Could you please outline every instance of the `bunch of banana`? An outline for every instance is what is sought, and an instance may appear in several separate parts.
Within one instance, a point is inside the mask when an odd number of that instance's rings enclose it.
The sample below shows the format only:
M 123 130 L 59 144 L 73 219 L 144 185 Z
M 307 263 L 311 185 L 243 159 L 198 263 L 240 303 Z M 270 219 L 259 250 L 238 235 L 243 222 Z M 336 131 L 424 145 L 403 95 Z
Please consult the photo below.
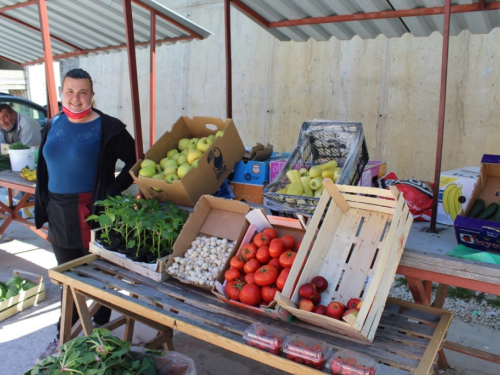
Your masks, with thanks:
M 462 205 L 459 201 L 459 199 L 462 194 L 462 185 L 458 184 L 449 184 L 444 190 L 442 198 L 443 208 L 446 214 L 449 214 L 452 220 L 454 221 L 460 210 Z
M 36 170 L 32 170 L 26 167 L 22 169 L 20 174 L 21 176 L 22 177 L 29 181 L 36 181 Z

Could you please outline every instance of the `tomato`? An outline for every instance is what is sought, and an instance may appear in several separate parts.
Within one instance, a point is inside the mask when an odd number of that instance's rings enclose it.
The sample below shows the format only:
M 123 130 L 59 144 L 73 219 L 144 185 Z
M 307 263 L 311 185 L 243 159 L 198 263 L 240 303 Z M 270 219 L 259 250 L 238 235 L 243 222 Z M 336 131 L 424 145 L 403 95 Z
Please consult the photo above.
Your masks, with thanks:
M 244 284 L 239 280 L 234 280 L 226 283 L 225 288 L 225 293 L 228 298 L 234 300 L 239 301 L 239 294 L 241 289 Z
M 269 252 L 272 258 L 278 258 L 285 250 L 284 244 L 282 240 L 276 238 L 271 241 L 269 247 Z
M 261 264 L 267 264 L 271 258 L 271 257 L 269 254 L 269 247 L 267 246 L 263 246 L 257 249 L 256 258 Z
M 284 246 L 286 250 L 293 250 L 295 246 L 296 241 L 295 240 L 292 236 L 286 235 L 280 238 L 283 242 Z
M 260 234 L 256 234 L 253 239 L 253 244 L 258 248 L 262 246 L 269 246 L 271 239 L 267 234 L 259 233 Z
M 245 260 L 240 256 L 234 256 L 230 261 L 230 267 L 238 270 L 242 270 L 244 265 L 245 265 Z
M 261 300 L 261 291 L 259 287 L 259 286 L 254 283 L 250 283 L 252 284 L 245 284 L 242 288 L 239 295 L 240 299 L 241 302 L 248 305 L 254 306 L 259 304 Z
M 255 273 L 256 270 L 261 267 L 261 265 L 257 259 L 252 259 L 245 263 L 245 264 L 243 268 L 243 271 L 248 274 L 249 273 Z
M 247 261 L 251 259 L 254 259 L 256 254 L 257 248 L 254 244 L 250 243 L 242 246 L 240 255 L 244 258 L 245 261 Z
M 267 228 L 262 231 L 263 234 L 267 234 L 271 240 L 278 237 L 277 231 L 273 228 Z
M 277 287 L 281 290 L 283 289 L 287 279 L 288 275 L 290 271 L 290 268 L 285 268 L 280 272 L 279 276 L 276 281 L 276 283 Z
M 298 252 L 300 248 L 301 244 L 302 241 L 301 241 L 297 244 L 296 251 Z
M 279 273 L 283 269 L 279 262 L 279 259 L 277 258 L 273 258 L 267 263 L 270 265 L 274 266 L 278 271 Z
M 270 265 L 266 265 L 261 267 L 255 272 L 254 277 L 254 283 L 260 286 L 265 286 L 273 284 L 276 280 L 278 276 L 278 271 L 275 266 Z
M 280 265 L 284 268 L 291 268 L 296 256 L 296 253 L 292 251 L 288 251 L 284 252 L 280 255 L 279 260 Z
M 247 273 L 244 277 L 244 281 L 249 284 L 252 283 L 254 283 L 254 273 Z
M 263 286 L 261 290 L 262 298 L 262 300 L 268 304 L 274 300 L 275 295 L 277 291 L 279 291 L 277 287 L 269 286 Z
M 241 275 L 240 271 L 234 268 L 229 268 L 225 273 L 225 277 L 226 281 L 232 281 L 240 278 L 241 276 Z

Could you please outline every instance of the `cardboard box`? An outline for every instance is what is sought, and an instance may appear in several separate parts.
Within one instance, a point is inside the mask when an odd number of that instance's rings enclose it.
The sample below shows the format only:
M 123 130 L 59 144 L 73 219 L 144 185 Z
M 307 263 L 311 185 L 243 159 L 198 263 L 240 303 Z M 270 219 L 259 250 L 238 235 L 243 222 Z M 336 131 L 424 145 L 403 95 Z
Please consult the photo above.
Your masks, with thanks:
M 441 224 L 449 225 L 453 225 L 455 219 L 461 208 L 466 206 L 468 203 L 473 190 L 479 176 L 479 167 L 464 167 L 458 169 L 442 172 L 440 178 L 440 184 L 438 201 L 437 222 Z
M 298 244 L 302 240 L 306 231 L 301 222 L 297 219 L 287 218 L 275 216 L 267 216 L 262 210 L 254 209 L 247 214 L 247 219 L 250 224 L 241 243 L 240 247 L 251 242 L 256 234 L 261 232 L 266 228 L 272 227 L 277 230 L 279 238 L 285 235 L 293 236 Z M 292 319 L 292 315 L 274 301 L 267 306 L 256 307 L 247 305 L 237 301 L 228 299 L 224 292 L 225 280 L 220 280 L 214 287 L 213 292 L 220 300 L 231 305 L 247 311 L 252 311 L 260 315 L 265 315 L 277 320 L 289 321 Z M 301 247 L 297 253 L 298 254 L 306 253 L 308 248 Z M 289 282 L 294 283 L 289 278 L 285 284 L 285 289 Z M 294 286 L 290 285 L 288 289 L 294 291 Z
M 493 155 L 485 154 L 482 158 L 480 168 L 480 175 L 473 190 L 466 208 L 462 208 L 459 213 L 454 222 L 454 226 L 457 242 L 458 243 L 477 250 L 489 250 L 500 251 L 500 223 L 495 221 L 470 218 L 467 216 L 477 198 L 480 198 L 484 200 L 486 207 L 493 202 L 500 203 L 500 196 L 499 192 L 500 182 L 500 155 Z
M 214 194 L 233 170 L 235 165 L 243 156 L 245 149 L 235 125 L 231 119 L 222 120 L 217 118 L 203 117 L 195 117 L 191 118 L 182 116 L 173 126 L 171 131 L 164 134 L 151 148 L 144 157 L 157 163 L 166 156 L 167 151 L 176 148 L 180 139 L 195 137 L 199 138 L 214 134 L 219 130 L 224 130 L 224 136 L 218 137 L 210 147 L 199 160 L 198 167 L 187 173 L 181 180 L 168 184 L 166 181 L 139 176 L 140 165 L 142 160 L 138 161 L 130 171 L 131 175 L 146 199 L 156 199 L 160 201 L 167 201 L 184 206 L 193 207 L 201 196 L 205 194 Z
M 248 227 L 248 223 L 245 217 L 246 213 L 250 210 L 249 206 L 241 202 L 219 198 L 208 195 L 204 195 L 199 200 L 194 208 L 194 212 L 190 215 L 173 247 L 173 252 L 164 268 L 168 269 L 174 262 L 174 258 L 179 257 L 183 257 L 197 236 L 214 236 L 221 239 L 225 239 L 236 242 L 233 251 L 230 255 L 217 280 L 221 282 L 224 280 L 224 273 L 229 267 L 229 262 L 232 256 L 236 254 L 239 245 Z M 183 282 L 190 284 L 190 282 L 172 275 L 175 278 Z M 195 284 L 199 287 L 211 291 L 211 288 L 202 286 Z
M 234 175 L 231 181 L 236 183 L 245 184 L 262 185 L 268 182 L 269 178 L 269 161 L 248 161 L 240 160 L 235 166 L 234 171 Z
M 235 199 L 239 201 L 248 202 L 246 203 L 263 204 L 263 195 L 264 185 L 258 185 L 239 183 L 231 182 L 230 184 L 232 188 L 235 195 Z
M 361 178 L 357 186 L 374 187 L 378 187 L 378 179 L 386 174 L 386 162 L 380 161 L 375 161 L 369 160 L 364 168 Z

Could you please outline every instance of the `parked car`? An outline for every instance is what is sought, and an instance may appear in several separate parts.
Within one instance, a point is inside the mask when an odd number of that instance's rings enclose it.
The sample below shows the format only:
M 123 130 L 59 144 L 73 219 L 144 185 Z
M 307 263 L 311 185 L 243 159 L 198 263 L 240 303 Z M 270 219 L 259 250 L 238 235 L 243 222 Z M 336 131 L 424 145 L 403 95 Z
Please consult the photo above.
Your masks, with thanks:
M 43 127 L 47 120 L 47 112 L 46 108 L 27 99 L 4 93 L 0 93 L 0 104 L 7 104 L 11 106 L 15 111 L 21 114 L 34 118 Z

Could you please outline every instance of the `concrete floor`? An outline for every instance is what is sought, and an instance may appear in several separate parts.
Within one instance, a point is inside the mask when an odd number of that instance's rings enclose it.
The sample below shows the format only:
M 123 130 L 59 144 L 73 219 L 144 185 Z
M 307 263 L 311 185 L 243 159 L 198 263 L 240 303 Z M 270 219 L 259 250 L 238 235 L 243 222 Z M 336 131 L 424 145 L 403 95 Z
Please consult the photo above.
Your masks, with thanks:
M 37 306 L 29 308 L 0 323 L 0 375 L 21 375 L 33 366 L 37 358 L 45 349 L 47 345 L 56 335 L 56 324 L 60 313 L 60 289 L 48 280 L 47 269 L 57 265 L 49 244 L 20 224 L 12 223 L 0 240 L 0 280 L 5 280 L 11 276 L 13 270 L 18 269 L 39 274 L 44 277 L 47 298 Z M 284 374 L 284 372 L 256 362 L 239 355 L 195 339 L 181 333 L 175 333 L 174 340 L 176 350 L 194 359 L 198 375 L 247 375 L 254 374 L 271 375 Z M 448 340 L 472 347 L 500 354 L 500 333 L 482 326 L 468 324 L 455 318 L 448 332 Z M 495 375 L 500 373 L 500 366 L 452 352 L 446 351 L 448 362 L 453 367 L 442 373 L 446 375 Z M 152 338 L 157 333 L 150 328 L 137 324 L 133 344 Z M 116 335 L 120 337 L 124 332 L 117 329 Z

